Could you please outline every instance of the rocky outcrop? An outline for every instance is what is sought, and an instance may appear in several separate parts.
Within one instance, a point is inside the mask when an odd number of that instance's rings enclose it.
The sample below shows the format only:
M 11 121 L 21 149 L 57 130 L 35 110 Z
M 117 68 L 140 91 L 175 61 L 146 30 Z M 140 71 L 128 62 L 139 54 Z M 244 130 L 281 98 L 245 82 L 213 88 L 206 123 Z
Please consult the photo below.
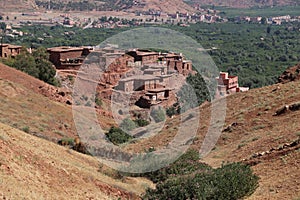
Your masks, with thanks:
M 278 82 L 281 83 L 287 83 L 292 81 L 296 81 L 300 80 L 300 63 L 295 66 L 290 68 L 283 72 L 283 74 L 278 78 Z
M 276 148 L 271 148 L 270 150 L 262 152 L 255 153 L 248 158 L 246 159 L 244 159 L 241 161 L 252 166 L 256 165 L 265 159 L 269 159 L 269 160 L 275 157 L 286 155 L 289 153 L 300 149 L 300 138 L 297 139 L 289 143 L 286 143 Z
M 273 116 L 278 116 L 288 112 L 288 111 L 292 111 L 292 112 L 300 110 L 300 102 L 296 102 L 289 105 L 286 105 L 281 108 L 278 109 Z

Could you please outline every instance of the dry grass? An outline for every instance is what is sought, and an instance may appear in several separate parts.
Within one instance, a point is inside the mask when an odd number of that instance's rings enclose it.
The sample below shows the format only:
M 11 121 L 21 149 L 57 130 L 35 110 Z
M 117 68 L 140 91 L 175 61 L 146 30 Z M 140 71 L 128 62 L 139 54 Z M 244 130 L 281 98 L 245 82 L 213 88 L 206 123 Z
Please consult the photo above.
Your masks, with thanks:
M 146 187 L 152 186 L 151 182 L 141 178 L 129 178 L 124 181 L 112 178 L 104 175 L 98 171 L 99 167 L 99 163 L 96 159 L 67 149 L 17 130 L 6 125 L 0 124 L 0 158 L 0 195 L 9 199 L 102 199 L 117 199 L 118 197 L 135 199 L 139 195 L 144 192 Z
M 74 123 L 72 118 L 72 114 L 71 107 L 52 101 L 45 97 L 35 93 L 29 90 L 18 84 L 13 83 L 5 80 L 0 80 L 0 92 L 1 102 L 0 111 L 1 115 L 0 122 L 4 123 L 29 133 L 44 137 L 50 140 L 54 140 L 55 138 L 68 137 L 73 137 L 76 135 L 74 129 L 75 131 Z
M 249 92 L 237 94 L 227 97 L 227 111 L 224 129 L 233 123 L 239 124 L 234 127 L 228 132 L 223 132 L 215 148 L 203 161 L 214 167 L 218 167 L 224 162 L 236 162 L 248 158 L 255 153 L 267 151 L 274 147 L 274 148 L 297 139 L 300 131 L 299 121 L 300 117 L 300 111 L 289 112 L 281 116 L 273 116 L 277 109 L 284 105 L 299 101 L 300 95 L 299 89 L 300 87 L 299 81 L 280 85 L 280 90 L 272 91 L 279 86 L 277 85 L 251 90 Z M 284 158 L 286 161 L 284 164 L 281 157 L 276 157 L 261 163 L 253 167 L 255 173 L 261 177 L 259 188 L 250 199 L 291 199 L 298 196 L 300 189 L 300 184 L 297 182 L 300 178 L 299 170 L 300 166 L 299 158 L 300 152 L 296 151 Z M 168 120 L 164 128 L 160 133 L 153 137 L 143 140 L 137 142 L 127 147 L 134 151 L 143 151 L 143 148 L 153 147 L 159 149 L 172 140 L 177 132 L 173 127 L 179 127 L 179 118 L 173 118 Z M 191 147 L 200 150 L 204 137 L 208 130 L 210 117 L 210 105 L 200 107 L 200 122 L 198 130 L 198 134 Z M 220 126 L 217 122 L 211 126 Z
M 122 188 L 121 193 L 125 190 L 138 194 L 142 193 L 149 182 L 143 179 L 137 179 L 115 180 L 98 172 L 100 164 L 94 159 L 66 149 L 3 125 L 0 132 L 0 174 L 0 181 L 11 184 L 0 184 L 0 191 L 7 192 L 3 195 L 16 195 L 10 199 L 18 199 L 25 195 L 35 199 L 35 194 L 49 200 L 48 192 L 43 194 L 42 191 L 47 191 L 59 199 L 76 199 L 80 197 L 100 199 L 106 195 L 110 198 L 119 192 L 118 188 Z M 267 151 L 272 148 L 276 148 L 299 137 L 300 128 L 299 123 L 300 111 L 292 112 L 291 111 L 279 116 L 273 116 L 277 109 L 300 100 L 300 85 L 298 81 L 285 84 L 275 85 L 240 93 L 227 97 L 227 111 L 224 125 L 217 121 L 213 123 L 212 127 L 224 129 L 234 123 L 238 123 L 228 132 L 223 132 L 215 148 L 203 161 L 214 167 L 220 166 L 224 162 L 236 162 L 249 157 L 255 153 Z M 74 134 L 74 126 L 70 107 L 52 101 L 30 90 L 22 85 L 2 79 L 0 83 L 1 122 L 26 130 L 30 133 L 39 132 L 43 137 L 54 138 L 64 135 L 68 136 Z M 252 168 L 260 178 L 260 186 L 250 199 L 292 199 L 298 197 L 300 192 L 300 176 L 299 172 L 300 166 L 300 150 L 285 155 L 264 160 Z M 176 136 L 180 123 L 179 116 L 166 121 L 164 128 L 155 135 L 146 139 L 136 141 L 123 148 L 133 152 L 143 152 L 150 148 L 159 149 L 167 145 Z M 192 144 L 192 148 L 200 149 L 204 138 L 210 125 L 211 107 L 209 103 L 199 107 L 200 113 L 200 121 L 197 135 Z M 187 132 L 199 124 L 188 124 L 185 128 Z M 13 189 L 13 184 L 19 184 L 20 190 Z M 105 123 L 114 120 L 104 119 Z M 7 190 L 16 191 L 11 193 Z M 275 90 L 279 85 L 280 89 Z

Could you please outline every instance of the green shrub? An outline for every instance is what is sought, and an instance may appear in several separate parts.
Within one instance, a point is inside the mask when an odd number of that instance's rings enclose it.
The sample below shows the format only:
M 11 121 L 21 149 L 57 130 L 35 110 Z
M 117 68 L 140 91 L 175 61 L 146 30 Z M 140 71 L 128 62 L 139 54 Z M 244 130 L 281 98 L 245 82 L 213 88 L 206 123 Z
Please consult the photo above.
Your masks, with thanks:
M 73 147 L 74 145 L 74 138 L 63 138 L 57 142 L 59 143 L 57 144 L 64 146 L 69 146 Z
M 206 199 L 219 200 L 236 199 L 240 199 L 253 193 L 258 186 L 258 177 L 252 173 L 251 167 L 238 163 L 231 163 L 233 164 L 224 165 L 220 168 L 216 169 L 212 169 L 207 171 L 198 172 L 187 176 L 175 176 L 157 184 L 156 189 L 148 189 L 143 199 L 199 199 L 197 200 Z
M 30 128 L 27 126 L 26 126 L 22 128 L 22 131 L 28 133 L 30 132 Z
M 217 199 L 231 199 L 240 199 L 243 197 L 248 196 L 253 193 L 258 186 L 258 176 L 254 175 L 250 167 L 250 166 L 239 163 L 233 163 L 231 164 L 223 165 L 222 167 L 214 170 L 214 185 L 216 186 L 217 190 L 215 193 L 214 198 Z
M 173 106 L 168 108 L 167 107 L 166 112 L 167 116 L 172 117 L 174 115 L 178 114 L 177 109 Z
M 153 118 L 156 123 L 164 121 L 166 117 L 165 114 L 164 110 L 160 107 L 157 109 L 152 109 L 150 114 Z
M 135 122 L 135 124 L 140 127 L 144 127 L 150 124 L 150 122 L 146 120 L 142 119 L 137 119 L 133 121 Z
M 172 177 L 180 175 L 185 175 L 193 173 L 197 171 L 203 171 L 211 169 L 211 167 L 206 164 L 202 163 L 199 162 L 199 154 L 197 151 L 193 150 L 188 150 L 186 153 L 179 157 L 177 161 L 166 167 L 156 171 L 143 174 L 142 176 L 144 176 L 150 179 L 155 183 L 161 182 L 166 180 Z
M 137 127 L 135 122 L 130 119 L 131 118 L 128 118 L 124 119 L 120 125 L 120 128 L 126 131 L 131 131 Z
M 133 140 L 133 137 L 122 130 L 123 129 L 117 128 L 113 126 L 114 127 L 111 127 L 109 131 L 106 135 L 108 140 L 114 144 L 117 145 L 125 143 L 131 140 L 132 138 Z
M 97 97 L 96 96 L 95 101 L 96 105 L 100 107 L 103 105 L 102 99 Z

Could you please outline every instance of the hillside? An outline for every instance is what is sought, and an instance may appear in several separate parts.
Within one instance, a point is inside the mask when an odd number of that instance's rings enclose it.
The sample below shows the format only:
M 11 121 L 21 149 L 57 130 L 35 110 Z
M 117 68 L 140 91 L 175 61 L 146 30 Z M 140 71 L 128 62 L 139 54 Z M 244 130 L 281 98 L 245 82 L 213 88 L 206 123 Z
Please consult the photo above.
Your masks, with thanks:
M 0 78 L 4 80 L 10 81 L 17 84 L 21 85 L 27 89 L 31 91 L 42 95 L 52 100 L 63 103 L 71 102 L 71 100 L 70 91 L 63 89 L 57 88 L 44 82 L 29 75 L 20 71 L 0 63 Z
M 2 64 L 0 64 L 0 89 L 1 105 L 0 109 L 1 117 L 0 122 L 4 123 L 19 129 L 44 138 L 55 141 L 57 139 L 63 137 L 75 137 L 75 128 L 72 117 L 71 107 L 58 102 L 64 98 L 59 95 L 55 99 L 56 89 L 52 86 L 48 85 L 26 74 Z
M 61 1 L 53 0 L 50 4 L 50 8 L 53 10 L 65 10 L 90 11 L 94 10 L 107 11 L 123 11 L 128 12 L 143 11 L 147 11 L 152 10 L 161 11 L 167 13 L 173 13 L 180 12 L 184 13 L 193 11 L 194 9 L 185 3 L 181 0 L 168 0 L 164 1 L 154 0 L 137 0 L 139 1 L 126 0 L 122 1 L 116 0 L 91 1 L 93 0 L 83 1 L 79 0 L 73 1 L 65 0 Z M 39 10 L 49 8 L 49 0 L 33 0 L 29 1 L 19 0 L 9 0 L 7 1 L 2 1 L 1 4 L 0 11 L 4 11 L 6 12 L 10 10 L 12 11 L 33 10 L 31 9 Z M 6 8 L 4 9 L 1 10 L 1 8 Z
M 246 93 L 233 95 L 227 98 L 227 110 L 226 123 L 223 128 L 223 132 L 214 151 L 209 154 L 210 155 L 203 160 L 212 165 L 219 165 L 223 162 L 229 162 L 242 161 L 246 159 L 252 162 L 255 173 L 261 178 L 260 182 L 260 186 L 250 199 L 293 199 L 300 197 L 300 185 L 298 181 L 300 177 L 299 171 L 300 167 L 300 147 L 299 142 L 294 148 L 289 148 L 288 145 L 300 139 L 300 129 L 299 125 L 300 111 L 289 111 L 278 116 L 273 116 L 277 111 L 286 105 L 290 105 L 299 102 L 300 96 L 300 87 L 299 82 L 291 82 L 284 85 L 280 84 L 253 90 Z M 195 146 L 199 147 L 200 143 L 196 141 Z M 200 134 L 205 133 L 200 130 Z M 251 160 L 258 155 L 256 159 Z
M 300 115 L 300 111 L 294 111 L 290 110 L 277 116 L 274 116 L 275 112 L 286 106 L 300 103 L 300 86 L 299 82 L 290 82 L 285 84 L 279 84 L 252 90 L 248 92 L 235 94 L 226 98 L 227 109 L 225 124 L 222 124 L 218 121 L 211 125 L 213 127 L 219 127 L 223 130 L 215 148 L 203 161 L 212 166 L 216 167 L 220 166 L 223 162 L 244 162 L 252 165 L 255 172 L 260 178 L 260 186 L 254 194 L 248 199 L 292 199 L 300 197 L 300 176 L 299 172 L 300 166 L 300 128 L 299 123 Z M 157 135 L 128 146 L 128 150 L 136 152 L 151 148 L 159 149 L 169 143 L 174 137 L 178 130 L 180 117 L 176 117 L 167 121 L 162 131 Z M 192 147 L 199 151 L 204 138 L 208 130 L 210 117 L 211 104 L 207 103 L 200 107 L 200 122 L 197 135 L 193 142 Z M 216 100 L 216 105 L 220 102 Z
M 15 199 L 26 197 L 33 199 L 41 196 L 45 199 L 56 197 L 60 199 L 108 199 L 120 197 L 135 199 L 137 194 L 141 194 L 150 183 L 144 179 L 126 178 L 119 180 L 106 176 L 99 172 L 99 163 L 93 158 L 73 151 L 42 139 L 30 135 L 34 135 L 54 141 L 63 137 L 75 137 L 76 135 L 71 109 L 62 98 L 56 98 L 58 91 L 46 84 L 4 65 L 0 65 L 0 112 L 1 116 L 0 120 L 0 197 Z M 218 121 L 210 126 L 219 127 L 223 130 L 216 146 L 210 154 L 201 160 L 214 167 L 219 167 L 224 162 L 243 162 L 251 165 L 253 170 L 260 178 L 260 186 L 249 199 L 294 199 L 300 197 L 299 171 L 300 167 L 300 128 L 299 123 L 300 113 L 299 107 L 300 103 L 300 88 L 299 81 L 294 81 L 251 90 L 247 92 L 234 94 L 226 98 L 227 104 L 225 125 Z M 158 134 L 143 140 L 138 140 L 127 145 L 126 149 L 135 152 L 143 152 L 148 149 L 158 149 L 171 141 L 178 130 L 180 117 L 175 117 L 166 121 L 163 131 Z M 200 122 L 197 134 L 192 143 L 192 148 L 199 150 L 209 127 L 211 104 L 207 102 L 200 107 Z M 107 127 L 111 126 L 113 120 L 102 116 L 100 122 Z M 297 66 L 290 69 L 288 73 L 297 71 Z M 30 134 L 11 128 L 15 127 Z M 289 110 L 284 110 L 285 106 L 289 106 Z M 221 102 L 217 99 L 216 104 Z M 42 91 L 41 88 L 48 88 Z
M 186 2 L 188 2 L 192 4 L 201 5 L 206 5 L 223 6 L 235 8 L 242 8 L 261 7 L 280 6 L 290 6 L 299 5 L 299 1 L 295 0 L 241 0 L 243 1 L 237 0 L 226 0 L 228 1 L 220 0 L 186 0 Z
M 77 136 L 72 112 L 72 107 L 66 103 L 73 101 L 72 100 L 68 91 L 56 88 L 41 81 L 13 68 L 0 64 L 0 103 L 1 101 L 0 111 L 1 115 L 0 122 L 25 131 L 29 133 L 55 142 L 62 138 L 73 138 Z M 101 115 L 99 119 L 101 124 L 104 128 L 110 127 L 112 123 L 110 118 Z
M 20 199 L 24 198 L 33 199 L 41 198 L 46 199 L 116 199 L 120 198 L 125 199 L 135 199 L 145 190 L 146 186 L 151 186 L 151 182 L 144 179 L 134 178 L 118 177 L 115 172 L 108 168 L 104 167 L 100 167 L 100 163 L 94 158 L 54 144 L 61 138 L 73 138 L 77 136 L 74 124 L 71 106 L 66 104 L 65 99 L 68 95 L 61 96 L 60 90 L 44 83 L 28 75 L 7 66 L 0 64 L 0 151 L 0 199 Z M 112 123 L 110 119 L 100 115 L 100 122 L 103 127 L 110 127 Z
M 0 1 L 0 11 L 6 11 L 4 12 L 11 11 L 15 11 L 32 10 L 37 8 L 37 7 L 34 0 L 7 0 L 5 1 Z
M 152 10 L 161 11 L 167 13 L 173 13 L 180 12 L 182 13 L 195 11 L 193 7 L 195 5 L 207 5 L 222 6 L 234 8 L 268 7 L 275 6 L 290 6 L 299 5 L 299 1 L 295 0 L 252 0 L 248 1 L 244 0 L 243 1 L 233 0 L 226 1 L 220 0 L 173 0 L 174 1 L 168 0 L 163 1 L 155 0 L 135 0 L 137 1 L 127 0 L 119 1 L 119 0 L 85 1 L 77 0 L 73 1 L 69 1 L 65 0 L 62 1 L 52 0 L 50 6 L 52 10 L 65 10 L 90 11 L 94 10 L 109 11 L 119 11 L 132 12 L 139 11 L 139 12 Z M 49 7 L 49 0 L 9 0 L 7 1 L 0 1 L 0 11 L 6 12 L 9 11 L 19 11 L 38 10 Z
M 30 135 L 0 123 L 0 198 L 3 199 L 104 199 L 139 199 L 136 197 L 144 191 L 146 186 L 151 186 L 151 182 L 141 178 L 136 178 L 114 179 L 99 172 L 99 162 L 94 158 L 76 152 L 39 138 Z
M 156 10 L 158 10 L 167 13 L 174 13 L 179 12 L 183 13 L 190 12 L 194 11 L 194 9 L 185 3 L 181 0 L 167 0 L 163 1 L 157 0 L 142 0 L 141 3 L 141 4 L 145 4 L 142 6 L 134 6 L 128 11 L 147 11 L 151 9 Z

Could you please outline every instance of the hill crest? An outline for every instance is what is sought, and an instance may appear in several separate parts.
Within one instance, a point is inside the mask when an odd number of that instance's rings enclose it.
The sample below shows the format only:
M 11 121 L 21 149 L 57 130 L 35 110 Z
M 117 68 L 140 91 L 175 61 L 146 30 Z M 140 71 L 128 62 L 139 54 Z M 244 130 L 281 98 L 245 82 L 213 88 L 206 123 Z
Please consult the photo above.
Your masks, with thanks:
M 88 9 L 94 10 L 95 9 L 99 9 L 102 11 L 115 11 L 136 12 L 136 11 L 140 12 L 152 10 L 159 11 L 166 13 L 173 13 L 179 12 L 184 13 L 189 12 L 193 12 L 194 8 L 191 7 L 187 4 L 181 0 L 167 0 L 163 1 L 155 0 L 143 0 L 133 1 L 129 0 L 121 1 L 114 0 L 110 1 L 85 1 L 75 0 L 70 5 L 70 1 L 62 0 L 64 1 L 59 1 L 55 0 L 50 2 L 50 6 L 48 0 L 41 0 L 37 1 L 33 0 L 28 1 L 20 0 L 10 0 L 6 1 L 1 1 L 0 6 L 1 6 L 0 10 L 4 12 L 11 11 L 18 11 L 41 10 L 41 9 L 50 7 L 55 10 L 58 9 L 69 10 L 70 6 L 74 8 L 79 11 L 85 11 Z M 1 8 L 6 8 L 2 10 Z M 89 8 L 92 7 L 93 9 Z

